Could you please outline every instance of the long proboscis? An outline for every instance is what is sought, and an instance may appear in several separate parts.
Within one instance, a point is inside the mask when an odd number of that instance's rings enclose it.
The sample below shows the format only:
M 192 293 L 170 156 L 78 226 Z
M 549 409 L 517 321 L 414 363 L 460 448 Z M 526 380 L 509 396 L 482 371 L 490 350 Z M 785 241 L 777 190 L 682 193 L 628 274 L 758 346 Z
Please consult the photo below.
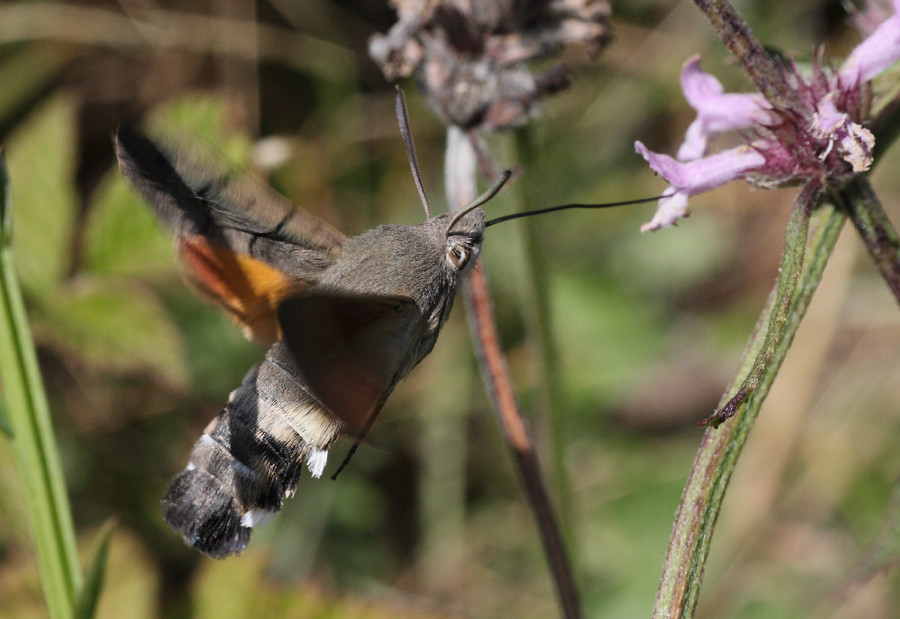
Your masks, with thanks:
M 669 196 L 665 195 L 606 203 L 590 204 L 574 203 L 515 213 L 495 218 L 486 222 L 485 227 L 490 226 L 507 221 L 519 218 L 570 209 L 580 208 L 585 209 L 591 209 L 608 208 L 640 204 L 656 201 Z
M 488 190 L 471 202 L 456 212 L 448 224 L 448 234 L 452 231 L 457 222 L 469 212 L 481 206 L 490 200 L 496 195 L 509 179 L 512 174 L 512 170 L 504 170 L 494 182 Z

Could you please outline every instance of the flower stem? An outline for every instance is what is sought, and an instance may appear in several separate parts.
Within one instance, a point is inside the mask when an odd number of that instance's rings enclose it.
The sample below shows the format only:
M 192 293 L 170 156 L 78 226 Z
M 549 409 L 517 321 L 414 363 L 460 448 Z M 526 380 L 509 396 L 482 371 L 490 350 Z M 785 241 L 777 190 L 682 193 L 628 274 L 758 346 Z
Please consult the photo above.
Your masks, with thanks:
M 701 422 L 701 425 L 710 425 L 715 428 L 724 421 L 734 416 L 738 409 L 751 393 L 757 389 L 766 375 L 780 345 L 786 336 L 786 329 L 792 310 L 805 255 L 810 214 L 821 191 L 820 186 L 816 183 L 808 183 L 798 196 L 785 232 L 785 243 L 779 275 L 775 291 L 775 300 L 761 348 L 749 372 L 734 395 L 710 417 Z
M 3 395 L 12 432 L 11 443 L 35 540 L 37 559 L 49 614 L 54 619 L 72 617 L 76 598 L 80 591 L 82 578 L 68 498 L 54 437 L 49 409 L 14 265 L 11 226 L 11 205 L 5 164 L 0 157 L 0 373 L 3 383 Z
M 832 197 L 849 216 L 861 237 L 868 252 L 896 298 L 900 303 L 900 239 L 883 209 L 880 201 L 865 177 L 857 176 L 841 190 L 832 192 Z
M 780 333 L 763 372 L 757 379 L 755 388 L 747 392 L 745 405 L 733 421 L 719 429 L 707 428 L 690 473 L 676 517 L 653 614 L 656 619 L 692 616 L 696 607 L 713 531 L 726 489 L 738 457 L 761 406 L 776 375 L 816 289 L 845 219 L 844 212 L 829 204 L 823 204 L 809 218 L 808 227 L 803 221 L 814 193 L 806 190 L 799 197 L 786 232 L 785 265 L 796 265 L 798 248 L 806 254 L 798 259 L 805 266 L 793 286 L 782 280 L 795 278 L 783 271 L 759 319 L 744 354 L 740 371 L 723 399 L 731 398 L 746 386 L 747 379 L 757 366 L 769 339 L 764 331 L 767 325 L 771 328 L 775 316 L 780 314 Z M 784 313 L 784 294 L 789 287 L 795 290 Z M 808 242 L 805 233 L 806 229 L 810 232 Z
M 524 487 L 525 493 L 536 520 L 563 616 L 567 619 L 576 619 L 582 616 L 578 590 L 560 529 L 543 480 L 534 445 L 516 399 L 508 369 L 501 349 L 488 291 L 486 276 L 479 263 L 468 278 L 465 293 L 471 327 L 476 343 L 475 348 L 484 382 L 505 439 L 511 450 Z M 448 143 L 445 165 L 446 187 L 450 208 L 458 208 L 476 197 L 475 178 L 478 157 L 470 141 L 458 127 L 450 126 L 448 130 Z

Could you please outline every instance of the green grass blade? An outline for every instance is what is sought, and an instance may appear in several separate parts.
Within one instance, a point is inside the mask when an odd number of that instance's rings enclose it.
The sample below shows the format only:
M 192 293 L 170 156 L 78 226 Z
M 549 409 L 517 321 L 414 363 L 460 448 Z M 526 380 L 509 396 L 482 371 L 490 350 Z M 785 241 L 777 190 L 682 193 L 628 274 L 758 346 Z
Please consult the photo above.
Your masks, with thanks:
M 11 444 L 18 469 L 36 546 L 37 559 L 50 616 L 54 619 L 71 617 L 77 592 L 82 584 L 71 514 L 62 471 L 55 443 L 46 396 L 15 270 L 12 249 L 11 206 L 8 177 L 4 160 L 0 157 L 0 281 L 0 372 L 7 415 L 12 431 Z
M 12 427 L 10 423 L 6 408 L 5 403 L 1 398 L 0 400 L 0 431 L 9 438 L 13 437 L 12 431 Z
M 115 522 L 107 522 L 101 530 L 98 536 L 97 548 L 86 571 L 84 585 L 81 590 L 76 604 L 75 613 L 76 619 L 91 619 L 96 615 L 96 611 L 105 576 L 112 537 L 115 527 Z

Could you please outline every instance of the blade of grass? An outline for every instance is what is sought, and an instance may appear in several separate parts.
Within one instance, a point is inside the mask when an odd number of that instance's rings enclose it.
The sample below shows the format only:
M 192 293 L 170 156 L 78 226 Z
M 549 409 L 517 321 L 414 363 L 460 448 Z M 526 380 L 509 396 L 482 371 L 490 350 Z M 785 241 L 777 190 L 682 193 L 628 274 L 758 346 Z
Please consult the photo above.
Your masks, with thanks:
M 10 192 L 5 163 L 0 155 L 0 374 L 3 384 L 3 395 L 12 432 L 11 443 L 18 469 L 35 542 L 37 559 L 50 616 L 54 619 L 71 617 L 76 596 L 81 586 L 81 575 L 70 508 L 54 436 L 45 392 L 14 266 L 12 244 Z
M 12 427 L 10 423 L 8 415 L 4 401 L 0 398 L 0 431 L 8 438 L 12 438 Z
M 86 572 L 84 585 L 81 589 L 75 608 L 75 619 L 90 619 L 95 616 L 101 590 L 104 581 L 112 537 L 115 527 L 115 523 L 111 521 L 103 525 L 99 533 L 95 552 Z

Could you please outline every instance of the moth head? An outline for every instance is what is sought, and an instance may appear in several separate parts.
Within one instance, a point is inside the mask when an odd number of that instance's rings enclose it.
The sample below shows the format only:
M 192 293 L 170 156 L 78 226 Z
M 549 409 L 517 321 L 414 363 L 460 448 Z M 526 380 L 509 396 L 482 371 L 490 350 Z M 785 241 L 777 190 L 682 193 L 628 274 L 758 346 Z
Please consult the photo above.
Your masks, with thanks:
M 422 181 L 410 129 L 405 98 L 402 90 L 397 86 L 395 108 L 398 121 L 406 149 L 412 174 L 428 220 L 427 225 L 442 226 L 444 221 L 448 222 L 443 231 L 446 264 L 452 273 L 459 275 L 466 271 L 468 267 L 476 262 L 484 236 L 485 224 L 485 213 L 479 207 L 492 198 L 511 176 L 511 171 L 504 171 L 488 191 L 453 214 L 442 215 L 433 219 Z
M 484 235 L 485 221 L 485 212 L 478 207 L 465 212 L 462 217 L 454 217 L 448 226 L 445 236 L 445 257 L 451 269 L 458 273 L 464 272 L 470 265 L 474 264 L 480 251 Z
M 486 192 L 452 215 L 449 220 L 445 234 L 445 252 L 448 262 L 456 272 L 461 273 L 478 258 L 484 235 L 485 225 L 485 213 L 480 207 L 488 201 L 495 195 L 511 176 L 511 171 L 507 170 L 503 173 Z

